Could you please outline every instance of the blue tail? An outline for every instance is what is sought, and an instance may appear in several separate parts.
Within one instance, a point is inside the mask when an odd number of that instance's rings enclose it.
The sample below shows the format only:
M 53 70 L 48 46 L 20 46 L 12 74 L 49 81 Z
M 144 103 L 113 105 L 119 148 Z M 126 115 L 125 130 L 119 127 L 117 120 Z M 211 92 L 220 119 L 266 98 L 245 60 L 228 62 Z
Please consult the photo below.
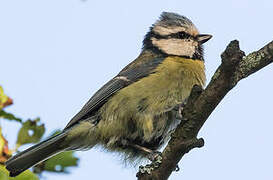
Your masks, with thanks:
M 58 153 L 63 151 L 66 148 L 61 146 L 66 136 L 66 132 L 63 132 L 35 145 L 19 153 L 12 157 L 5 163 L 6 167 L 6 168 L 10 173 L 10 177 L 14 177 L 18 175 L 29 168 L 40 162 L 45 160 Z

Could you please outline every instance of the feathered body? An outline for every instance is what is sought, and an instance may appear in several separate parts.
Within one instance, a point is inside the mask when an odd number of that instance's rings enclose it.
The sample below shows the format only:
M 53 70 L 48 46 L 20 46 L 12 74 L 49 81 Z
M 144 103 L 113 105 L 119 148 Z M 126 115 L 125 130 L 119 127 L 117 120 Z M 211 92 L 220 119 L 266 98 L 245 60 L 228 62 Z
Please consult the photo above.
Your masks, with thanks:
M 103 86 L 99 91 L 95 93 L 78 114 L 75 115 L 65 128 L 61 134 L 51 138 L 24 151 L 11 158 L 6 164 L 11 176 L 16 176 L 26 169 L 51 156 L 62 151 L 71 150 L 82 150 L 91 148 L 96 145 L 100 145 L 111 151 L 123 152 L 126 158 L 132 159 L 147 156 L 147 152 L 142 150 L 155 151 L 168 140 L 170 130 L 176 126 L 178 121 L 175 117 L 174 107 L 184 102 L 189 95 L 192 88 L 196 84 L 201 86 L 205 86 L 205 71 L 202 44 L 212 37 L 209 35 L 201 35 L 191 21 L 185 17 L 174 13 L 168 13 L 164 12 L 159 20 L 153 25 L 143 41 L 143 49 L 139 57 L 127 66 L 115 77 Z
M 172 56 L 164 59 L 160 65 L 156 68 L 152 74 L 121 90 L 106 103 L 100 110 L 101 119 L 99 124 L 97 126 L 100 141 L 105 143 L 108 146 L 114 146 L 122 139 L 126 139 L 133 143 L 135 143 L 154 150 L 158 149 L 159 147 L 164 141 L 172 124 L 176 123 L 172 108 L 181 103 L 188 97 L 193 85 L 198 84 L 196 85 L 204 86 L 205 82 L 204 63 L 199 60 L 194 60 L 176 56 Z

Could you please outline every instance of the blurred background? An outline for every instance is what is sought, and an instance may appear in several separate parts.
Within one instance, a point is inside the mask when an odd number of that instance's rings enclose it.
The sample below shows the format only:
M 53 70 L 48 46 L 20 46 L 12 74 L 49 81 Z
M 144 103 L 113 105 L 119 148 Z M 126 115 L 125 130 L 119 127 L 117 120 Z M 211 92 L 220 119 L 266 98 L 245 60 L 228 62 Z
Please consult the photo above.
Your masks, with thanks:
M 46 124 L 47 135 L 54 130 L 63 128 L 66 124 L 81 108 L 88 99 L 105 83 L 114 76 L 126 65 L 137 57 L 142 47 L 142 39 L 149 28 L 156 20 L 162 11 L 175 12 L 190 18 L 202 33 L 208 33 L 213 35 L 213 39 L 206 43 L 205 50 L 206 71 L 208 82 L 220 63 L 220 55 L 231 40 L 238 39 L 242 50 L 247 54 L 260 48 L 272 40 L 273 32 L 272 15 L 273 1 L 266 0 L 254 1 L 247 0 L 211 1 L 152 0 L 148 1 L 141 0 L 133 1 L 117 0 L 113 1 L 99 0 L 45 0 L 41 1 L 29 0 L 18 0 L 8 1 L 0 0 L 0 84 L 8 95 L 13 98 L 15 104 L 5 109 L 24 119 L 40 117 L 42 122 Z M 209 118 L 198 136 L 205 138 L 205 146 L 200 149 L 195 149 L 185 156 L 179 164 L 181 171 L 173 173 L 170 179 L 220 179 L 224 180 L 235 179 L 272 179 L 273 175 L 273 120 L 272 116 L 273 106 L 272 64 L 253 75 L 240 82 L 225 98 Z M 119 179 L 134 180 L 138 168 L 124 167 L 117 156 L 97 149 L 84 152 L 77 152 L 76 156 L 80 158 L 79 167 L 69 169 L 70 174 L 43 173 L 42 177 L 49 180 L 96 179 Z M 18 124 L 0 120 L 4 135 L 8 140 L 11 147 L 15 144 Z M 24 145 L 20 150 L 26 149 Z

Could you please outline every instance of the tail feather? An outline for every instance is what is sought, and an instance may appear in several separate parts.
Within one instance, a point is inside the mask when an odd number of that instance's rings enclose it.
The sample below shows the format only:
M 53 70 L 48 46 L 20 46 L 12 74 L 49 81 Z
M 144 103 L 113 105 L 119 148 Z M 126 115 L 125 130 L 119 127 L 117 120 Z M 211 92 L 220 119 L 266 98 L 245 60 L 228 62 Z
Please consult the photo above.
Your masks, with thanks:
M 56 154 L 64 150 L 64 147 L 60 147 L 66 137 L 66 133 L 62 131 L 62 133 L 52 137 L 31 147 L 30 148 L 23 151 L 10 158 L 5 164 L 6 165 L 6 169 L 10 172 L 10 177 L 14 177 L 18 175 L 27 169 L 42 161 L 47 159 Z

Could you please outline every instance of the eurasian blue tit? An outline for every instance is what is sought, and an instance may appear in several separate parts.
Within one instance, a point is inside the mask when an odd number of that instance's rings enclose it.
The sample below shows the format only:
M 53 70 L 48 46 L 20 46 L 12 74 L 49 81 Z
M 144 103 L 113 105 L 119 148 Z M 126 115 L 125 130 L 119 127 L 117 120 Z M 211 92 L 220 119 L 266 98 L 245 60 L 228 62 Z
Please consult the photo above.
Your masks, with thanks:
M 110 151 L 123 153 L 126 160 L 133 161 L 139 158 L 143 158 L 156 151 L 165 143 L 167 142 L 170 136 L 170 131 L 174 129 L 178 122 L 175 113 L 172 109 L 186 100 L 190 93 L 194 85 L 204 86 L 206 79 L 202 44 L 208 41 L 213 36 L 206 34 L 200 34 L 194 24 L 187 18 L 175 13 L 163 12 L 160 17 L 152 26 L 144 38 L 142 51 L 138 57 L 123 69 L 112 79 L 96 92 L 77 114 L 73 117 L 60 134 L 56 135 L 21 152 L 10 158 L 6 163 L 6 169 L 10 172 L 10 176 L 16 176 L 27 169 L 40 162 L 63 151 L 76 150 L 86 150 L 98 145 Z

